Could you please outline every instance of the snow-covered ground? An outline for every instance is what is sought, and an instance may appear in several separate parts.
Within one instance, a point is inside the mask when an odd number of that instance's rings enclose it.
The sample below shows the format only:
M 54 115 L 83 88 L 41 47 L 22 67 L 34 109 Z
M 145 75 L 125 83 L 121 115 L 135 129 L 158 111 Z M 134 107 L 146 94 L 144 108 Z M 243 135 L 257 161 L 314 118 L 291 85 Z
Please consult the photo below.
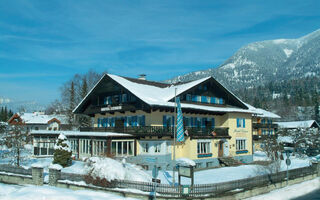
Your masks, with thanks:
M 139 181 L 148 182 L 146 181 L 151 181 L 152 171 L 146 171 L 139 167 L 128 163 L 116 161 L 109 158 L 90 158 L 87 162 L 79 161 L 73 161 L 71 166 L 62 169 L 62 172 L 80 174 L 86 174 L 90 171 L 93 176 L 108 179 L 106 180 L 121 179 Z M 259 175 L 266 174 L 267 170 L 260 165 L 243 165 L 235 167 L 226 167 L 204 170 L 195 172 L 195 176 L 194 184 L 204 184 L 217 183 L 253 177 Z M 35 165 L 44 167 L 45 177 L 46 182 L 48 179 L 48 168 L 52 162 L 52 158 L 31 158 L 22 161 L 22 165 L 25 169 Z M 305 167 L 310 165 L 310 158 L 301 158 L 290 156 L 291 164 L 289 168 L 290 169 Z M 160 171 L 158 177 L 161 181 L 161 183 L 168 184 L 172 184 L 172 171 Z M 263 161 L 268 160 L 267 156 L 262 152 L 255 152 L 254 157 L 254 161 Z M 287 168 L 285 161 L 281 161 L 281 170 L 286 170 Z M 186 178 L 182 178 L 182 184 L 190 184 L 190 179 Z M 4 159 L 0 159 L 0 163 L 8 163 L 8 160 Z M 176 178 L 175 179 L 177 183 L 179 174 L 175 173 Z
M 287 200 L 299 197 L 307 194 L 310 193 L 315 190 L 320 189 L 320 178 L 317 178 L 312 180 L 289 186 L 279 189 L 272 191 L 268 193 L 250 198 L 247 200 Z
M 195 172 L 194 178 L 194 184 L 203 184 L 218 183 L 230 181 L 247 178 L 265 174 L 268 172 L 260 165 L 242 165 L 235 167 L 226 167 L 204 170 Z M 307 158 L 299 158 L 291 156 L 291 165 L 289 166 L 289 170 L 292 169 L 310 166 L 310 159 L 306 157 Z M 160 171 L 158 177 L 161 181 L 161 183 L 168 184 L 172 184 L 172 171 Z M 263 161 L 268 160 L 264 152 L 256 152 L 254 155 L 254 161 Z M 281 163 L 281 172 L 287 169 L 284 159 Z M 190 179 L 182 177 L 182 184 L 190 184 Z M 176 172 L 176 182 L 178 179 L 178 175 Z M 152 171 L 149 171 L 149 174 L 152 174 Z
M 108 199 L 109 200 L 119 200 L 124 199 L 129 200 L 134 198 L 126 198 L 112 194 L 104 192 L 97 192 L 89 190 L 77 190 L 77 191 L 48 186 L 36 186 L 26 185 L 28 186 L 9 185 L 0 183 L 0 199 L 3 200 L 31 200 L 29 199 L 36 200 L 104 200 Z

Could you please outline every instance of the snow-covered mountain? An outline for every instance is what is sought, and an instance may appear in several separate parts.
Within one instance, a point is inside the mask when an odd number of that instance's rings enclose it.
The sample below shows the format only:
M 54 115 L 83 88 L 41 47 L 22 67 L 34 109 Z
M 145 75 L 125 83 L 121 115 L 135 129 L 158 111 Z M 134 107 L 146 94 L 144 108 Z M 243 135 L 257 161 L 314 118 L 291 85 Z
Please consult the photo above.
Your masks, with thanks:
M 320 29 L 318 30 L 298 39 L 281 39 L 257 42 L 249 44 L 239 49 L 236 53 L 217 68 L 214 68 L 202 71 L 192 72 L 185 75 L 176 77 L 165 82 L 171 83 L 176 82 L 193 80 L 208 76 L 212 76 L 231 89 L 237 89 L 245 87 L 253 87 L 277 80 L 286 80 L 294 78 L 299 78 L 307 76 L 313 76 L 320 75 Z

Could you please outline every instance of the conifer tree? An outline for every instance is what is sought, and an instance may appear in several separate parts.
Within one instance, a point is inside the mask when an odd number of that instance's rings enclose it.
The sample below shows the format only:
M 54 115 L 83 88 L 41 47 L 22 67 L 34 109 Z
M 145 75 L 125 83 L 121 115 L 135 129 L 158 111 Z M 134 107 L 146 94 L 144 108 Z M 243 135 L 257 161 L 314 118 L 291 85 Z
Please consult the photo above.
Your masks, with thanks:
M 72 153 L 71 148 L 71 146 L 65 135 L 61 134 L 60 134 L 58 138 L 54 147 L 54 157 L 53 164 L 59 164 L 64 167 L 69 166 L 70 166 L 72 162 L 71 157 Z

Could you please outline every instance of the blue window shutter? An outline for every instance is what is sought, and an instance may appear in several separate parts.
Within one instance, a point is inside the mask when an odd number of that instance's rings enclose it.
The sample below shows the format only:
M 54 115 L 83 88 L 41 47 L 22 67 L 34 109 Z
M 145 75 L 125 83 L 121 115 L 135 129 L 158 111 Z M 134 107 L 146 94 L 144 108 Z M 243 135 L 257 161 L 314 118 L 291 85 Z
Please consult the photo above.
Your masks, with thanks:
M 237 128 L 241 127 L 240 126 L 240 120 L 241 119 L 237 118 Z
M 124 117 L 124 127 L 128 126 L 127 125 L 127 117 Z
M 219 98 L 219 104 L 223 104 L 223 99 L 221 98 Z
M 100 127 L 100 118 L 98 118 L 97 121 L 97 127 Z
M 132 122 L 133 126 L 137 126 L 137 116 L 133 116 L 132 118 Z
M 170 126 L 174 127 L 175 125 L 175 118 L 176 117 L 172 116 L 172 125 Z
M 243 118 L 243 128 L 245 128 L 245 118 Z
M 215 118 L 212 118 L 211 124 L 212 128 L 215 128 Z
M 113 117 L 111 118 L 112 122 L 112 127 L 115 127 L 115 118 Z
M 207 97 L 205 96 L 201 96 L 201 102 L 203 103 L 207 103 Z
M 196 95 L 192 95 L 192 100 L 193 102 L 197 102 L 197 96 Z
M 167 123 L 166 119 L 166 115 L 164 115 L 163 118 L 163 127 L 167 127 L 167 124 L 166 121 Z
M 192 128 L 194 125 L 194 121 L 193 117 L 190 117 L 190 122 Z
M 206 121 L 207 119 L 206 118 L 202 118 L 201 123 L 201 127 L 204 128 L 205 128 Z
M 145 126 L 145 115 L 143 115 L 142 118 L 141 122 L 141 126 Z

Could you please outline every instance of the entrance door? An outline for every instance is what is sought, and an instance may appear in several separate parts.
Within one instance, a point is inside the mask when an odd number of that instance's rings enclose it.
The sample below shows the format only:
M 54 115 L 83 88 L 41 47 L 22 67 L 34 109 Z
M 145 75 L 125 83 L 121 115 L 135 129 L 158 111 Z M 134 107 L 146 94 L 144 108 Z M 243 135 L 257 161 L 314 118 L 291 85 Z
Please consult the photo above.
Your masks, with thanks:
M 224 143 L 221 139 L 221 141 L 219 141 L 218 152 L 218 157 L 223 157 L 224 153 L 223 154 L 224 150 L 223 152 L 224 148 Z

